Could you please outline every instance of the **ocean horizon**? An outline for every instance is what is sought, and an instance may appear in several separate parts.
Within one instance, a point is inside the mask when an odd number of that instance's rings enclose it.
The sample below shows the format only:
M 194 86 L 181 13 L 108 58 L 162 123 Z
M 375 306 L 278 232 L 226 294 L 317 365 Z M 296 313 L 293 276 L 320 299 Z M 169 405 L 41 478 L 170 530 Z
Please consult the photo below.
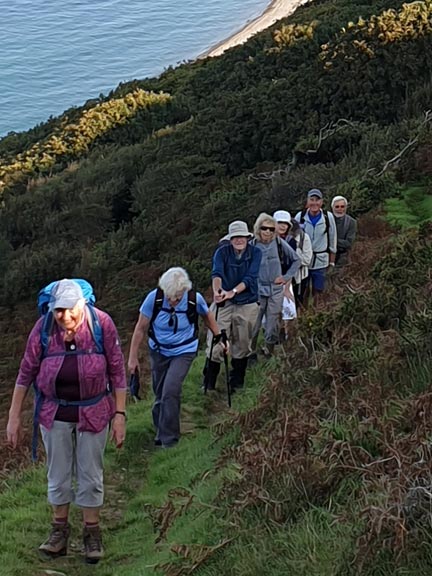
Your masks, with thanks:
M 211 47 L 239 30 L 244 24 L 260 15 L 269 4 L 269 0 L 191 0 L 181 3 L 171 0 L 95 0 L 90 3 L 82 0 L 71 0 L 66 3 L 56 0 L 14 0 L 13 4 L 4 0 L 0 0 L 3 26 L 0 32 L 0 52 L 2 65 L 0 71 L 0 138 L 10 132 L 25 131 L 53 116 L 57 116 L 72 106 L 79 106 L 89 99 L 108 93 L 122 82 L 160 75 L 166 68 L 194 59 Z

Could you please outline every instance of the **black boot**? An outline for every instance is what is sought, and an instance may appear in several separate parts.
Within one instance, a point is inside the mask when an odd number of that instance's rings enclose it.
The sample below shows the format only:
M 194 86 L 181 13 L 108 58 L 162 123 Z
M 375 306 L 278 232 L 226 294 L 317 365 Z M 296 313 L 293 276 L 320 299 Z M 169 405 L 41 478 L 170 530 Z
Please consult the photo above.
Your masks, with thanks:
M 248 361 L 248 357 L 239 359 L 232 358 L 231 362 L 232 368 L 230 372 L 229 379 L 229 383 L 232 391 L 236 391 L 234 390 L 237 389 L 243 388 L 245 375 L 247 367 Z
M 203 383 L 202 387 L 204 391 L 209 390 L 215 390 L 217 378 L 220 370 L 220 363 L 206 359 L 206 361 L 203 372 Z

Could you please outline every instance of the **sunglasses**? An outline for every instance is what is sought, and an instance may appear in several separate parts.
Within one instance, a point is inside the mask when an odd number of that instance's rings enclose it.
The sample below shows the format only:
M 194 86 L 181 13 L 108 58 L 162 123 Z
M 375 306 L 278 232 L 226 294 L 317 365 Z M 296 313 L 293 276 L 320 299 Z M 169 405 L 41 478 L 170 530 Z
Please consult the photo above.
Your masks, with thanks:
M 345 205 L 335 205 L 334 208 L 338 209 L 342 209 L 345 208 Z
M 265 226 L 261 226 L 260 229 L 262 231 L 268 231 L 273 232 L 275 231 L 275 227 Z
M 177 333 L 178 325 L 178 320 L 175 309 L 172 307 L 171 306 L 170 313 L 170 317 L 168 321 L 168 325 L 169 327 L 173 327 L 173 331 L 175 335 Z

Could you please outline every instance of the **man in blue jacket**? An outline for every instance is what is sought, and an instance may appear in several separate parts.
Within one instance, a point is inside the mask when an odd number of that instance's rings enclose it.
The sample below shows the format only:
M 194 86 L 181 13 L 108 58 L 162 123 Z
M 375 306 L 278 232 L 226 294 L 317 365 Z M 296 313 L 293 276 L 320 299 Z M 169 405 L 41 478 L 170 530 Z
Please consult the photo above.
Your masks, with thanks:
M 225 330 L 230 341 L 231 361 L 231 369 L 229 377 L 229 383 L 232 390 L 243 387 L 248 358 L 252 350 L 251 345 L 254 327 L 259 313 L 258 277 L 262 254 L 259 248 L 248 244 L 252 235 L 249 231 L 246 223 L 242 221 L 234 221 L 229 225 L 227 239 L 229 243 L 218 248 L 213 256 L 212 279 L 212 284 L 214 299 L 213 307 L 216 311 L 217 322 L 220 330 Z M 220 344 L 211 346 L 211 335 L 209 335 L 207 353 L 208 359 L 205 372 L 205 385 L 207 389 L 214 389 L 220 368 L 220 364 L 223 360 L 223 349 Z

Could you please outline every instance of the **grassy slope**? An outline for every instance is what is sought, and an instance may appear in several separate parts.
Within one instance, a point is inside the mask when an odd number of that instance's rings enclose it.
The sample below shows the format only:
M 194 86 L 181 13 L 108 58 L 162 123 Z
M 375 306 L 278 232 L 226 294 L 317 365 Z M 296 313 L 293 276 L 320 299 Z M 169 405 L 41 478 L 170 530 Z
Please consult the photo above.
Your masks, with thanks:
M 228 419 L 223 395 L 214 401 L 203 397 L 199 389 L 202 357 L 196 362 L 185 387 L 183 410 L 184 437 L 178 448 L 165 452 L 153 451 L 149 400 L 130 407 L 126 448 L 118 453 L 110 447 L 107 458 L 107 504 L 104 511 L 107 558 L 90 572 L 97 574 L 183 576 L 194 573 L 200 576 L 233 575 L 237 576 L 334 575 L 426 576 L 429 572 L 432 541 L 424 525 L 428 515 L 413 516 L 409 505 L 404 515 L 398 510 L 410 489 L 428 478 L 430 461 L 414 466 L 432 434 L 431 426 L 412 414 L 427 410 L 432 363 L 430 353 L 417 358 L 415 351 L 427 334 L 416 322 L 423 321 L 423 301 L 420 295 L 411 301 L 413 308 L 403 322 L 400 342 L 396 332 L 379 323 L 392 318 L 392 288 L 397 285 L 404 303 L 407 289 L 420 290 L 407 272 L 387 266 L 417 242 L 418 275 L 431 250 L 411 232 L 408 238 L 385 235 L 367 218 L 362 220 L 363 236 L 356 246 L 353 266 L 332 293 L 324 311 L 302 319 L 300 344 L 252 372 L 246 393 L 234 398 L 234 420 Z M 73 550 L 69 557 L 52 562 L 39 561 L 36 549 L 49 523 L 43 468 L 38 468 L 5 478 L 0 496 L 0 542 L 5 576 L 44 574 L 50 568 L 70 576 L 86 574 L 79 551 L 79 518 L 74 514 Z M 392 517 L 405 527 L 415 522 L 403 545 L 396 543 Z M 381 275 L 394 275 L 397 279 L 382 280 L 373 268 L 378 255 L 383 255 Z M 385 464 L 396 456 L 403 464 L 402 470 Z M 342 320 L 347 313 L 351 323 L 348 334 Z M 389 295 L 380 299 L 385 284 Z M 407 357 L 399 346 L 405 345 Z
M 92 573 L 101 575 L 129 575 L 164 574 L 164 570 L 156 566 L 176 559 L 176 555 L 169 549 L 172 545 L 199 546 L 216 546 L 228 537 L 228 525 L 225 513 L 213 503 L 225 479 L 236 478 L 237 468 L 228 462 L 219 467 L 215 465 L 224 446 L 235 438 L 235 429 L 220 439 L 215 438 L 208 426 L 212 408 L 220 411 L 218 418 L 223 419 L 225 410 L 225 395 L 204 397 L 199 386 L 202 363 L 202 357 L 193 367 L 184 387 L 182 422 L 183 438 L 178 448 L 167 451 L 153 451 L 150 400 L 130 406 L 127 443 L 123 451 L 117 453 L 112 446 L 107 450 L 106 483 L 107 495 L 103 518 L 105 527 L 106 559 Z M 2 560 L 2 576 L 32 576 L 45 573 L 45 569 L 56 569 L 71 576 L 85 573 L 80 552 L 80 520 L 76 509 L 72 515 L 73 522 L 72 551 L 68 557 L 54 562 L 41 560 L 36 550 L 49 526 L 49 510 L 46 504 L 45 472 L 42 464 L 11 476 L 2 482 L 0 497 L 0 548 Z M 236 398 L 234 404 L 236 410 L 244 410 L 254 402 L 262 381 L 262 373 L 256 372 L 247 393 Z M 164 536 L 172 522 L 174 527 Z M 156 543 L 159 532 L 163 537 Z

